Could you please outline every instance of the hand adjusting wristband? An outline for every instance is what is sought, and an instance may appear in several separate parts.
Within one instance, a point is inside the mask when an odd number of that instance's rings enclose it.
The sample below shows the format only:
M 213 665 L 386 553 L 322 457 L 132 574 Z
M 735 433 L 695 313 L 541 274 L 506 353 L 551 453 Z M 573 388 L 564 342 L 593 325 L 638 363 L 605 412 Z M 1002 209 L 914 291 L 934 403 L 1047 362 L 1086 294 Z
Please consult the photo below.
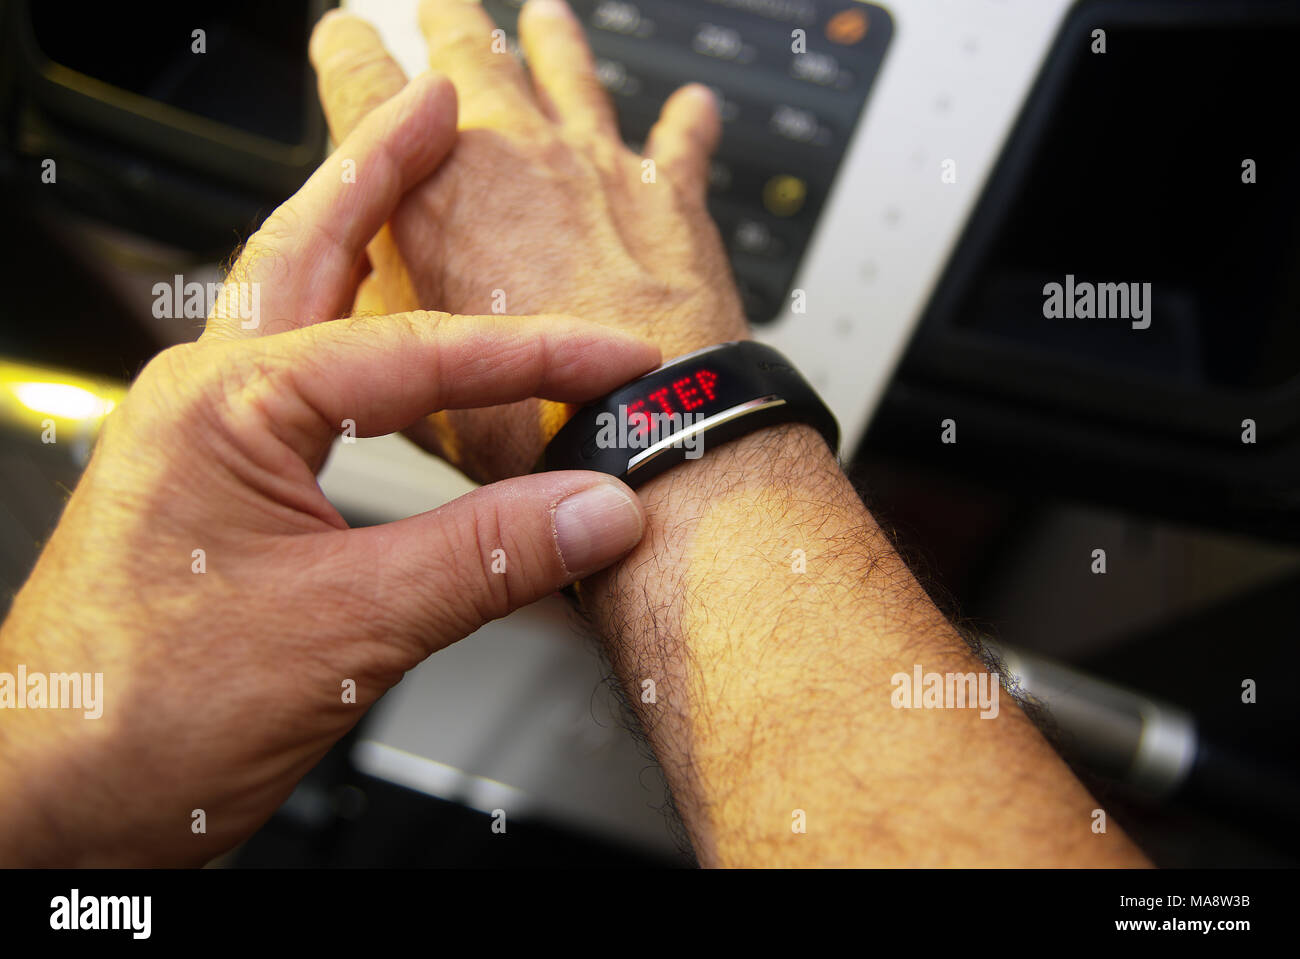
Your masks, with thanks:
M 753 341 L 735 341 L 705 348 L 672 360 L 648 374 L 581 408 L 549 442 L 535 471 L 582 469 L 610 473 L 636 488 L 684 460 L 698 458 L 706 449 L 771 425 L 795 422 L 811 425 L 821 433 L 834 454 L 838 452 L 838 426 L 830 411 L 796 369 L 775 349 Z

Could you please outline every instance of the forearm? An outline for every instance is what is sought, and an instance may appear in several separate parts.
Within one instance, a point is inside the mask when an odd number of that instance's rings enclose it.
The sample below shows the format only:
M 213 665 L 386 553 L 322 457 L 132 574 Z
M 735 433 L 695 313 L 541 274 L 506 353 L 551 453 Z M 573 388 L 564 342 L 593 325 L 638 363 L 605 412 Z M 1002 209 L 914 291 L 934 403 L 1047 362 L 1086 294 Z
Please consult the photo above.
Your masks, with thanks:
M 1092 799 L 1008 695 L 1002 696 L 996 717 L 982 718 L 978 708 L 900 709 L 891 700 L 895 674 L 985 672 L 983 667 L 925 594 L 868 513 L 819 436 L 805 426 L 766 429 L 680 466 L 642 488 L 650 521 L 644 542 L 621 565 L 584 583 L 584 600 L 668 778 L 677 806 L 703 865 L 788 864 L 1143 864 L 1145 859 L 1113 825 L 1105 835 L 1092 833 Z

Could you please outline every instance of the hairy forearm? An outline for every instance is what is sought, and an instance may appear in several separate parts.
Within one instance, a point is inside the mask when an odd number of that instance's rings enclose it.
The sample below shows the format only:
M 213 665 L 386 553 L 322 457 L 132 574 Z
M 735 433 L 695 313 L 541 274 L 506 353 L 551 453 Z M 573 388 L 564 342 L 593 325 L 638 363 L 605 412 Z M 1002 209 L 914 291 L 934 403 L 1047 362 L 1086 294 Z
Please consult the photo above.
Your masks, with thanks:
M 971 708 L 895 708 L 891 678 L 898 674 L 986 672 L 920 587 L 862 504 L 819 436 L 806 426 L 762 430 L 675 468 L 642 489 L 650 519 L 645 540 L 625 562 L 583 584 L 583 599 L 663 768 L 701 863 L 708 865 L 807 864 L 1143 864 L 1146 860 L 1116 827 L 1093 833 L 1093 800 L 1008 695 L 993 718 Z

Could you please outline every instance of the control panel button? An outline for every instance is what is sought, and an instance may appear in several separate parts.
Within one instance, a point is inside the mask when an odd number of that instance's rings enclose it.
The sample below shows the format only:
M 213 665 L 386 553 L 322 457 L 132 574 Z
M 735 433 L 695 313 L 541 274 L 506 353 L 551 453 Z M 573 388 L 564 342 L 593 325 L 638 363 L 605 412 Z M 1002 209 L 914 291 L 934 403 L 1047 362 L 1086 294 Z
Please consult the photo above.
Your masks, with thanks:
M 866 37 L 869 27 L 869 18 L 865 9 L 855 7 L 839 11 L 831 16 L 825 27 L 825 34 L 828 40 L 836 45 L 851 46 L 858 44 Z
M 807 185 L 801 178 L 789 175 L 778 175 L 769 179 L 763 189 L 763 202 L 766 209 L 774 215 L 782 217 L 793 216 L 801 210 L 807 197 Z
M 585 27 L 595 60 L 597 78 L 616 105 L 620 136 L 639 153 L 666 99 L 683 84 L 699 81 L 715 91 L 723 125 L 721 142 L 709 170 L 709 209 L 725 242 L 750 321 L 764 324 L 778 315 L 892 33 L 892 21 L 883 7 L 851 0 L 569 0 L 575 14 Z M 513 40 L 523 0 L 482 0 L 485 9 Z
M 598 0 L 587 22 L 593 29 L 638 38 L 649 38 L 655 34 L 655 21 L 644 13 L 638 4 L 622 0 Z

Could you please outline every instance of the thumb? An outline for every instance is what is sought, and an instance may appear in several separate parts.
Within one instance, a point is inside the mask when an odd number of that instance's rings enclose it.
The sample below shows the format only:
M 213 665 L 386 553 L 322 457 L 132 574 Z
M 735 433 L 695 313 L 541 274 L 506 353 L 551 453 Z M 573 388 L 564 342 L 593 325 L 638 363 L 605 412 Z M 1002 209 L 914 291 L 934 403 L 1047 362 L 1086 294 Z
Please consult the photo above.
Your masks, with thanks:
M 499 618 L 621 558 L 640 541 L 644 528 L 644 510 L 638 498 L 625 484 L 606 474 L 583 471 L 558 471 L 510 479 L 479 488 L 428 513 L 384 525 L 345 531 L 346 547 L 335 557 L 353 568 L 336 571 L 355 582 L 360 575 L 375 583 L 375 607 L 386 611 L 385 632 L 406 638 L 419 637 L 422 658 L 460 639 L 494 618 Z

